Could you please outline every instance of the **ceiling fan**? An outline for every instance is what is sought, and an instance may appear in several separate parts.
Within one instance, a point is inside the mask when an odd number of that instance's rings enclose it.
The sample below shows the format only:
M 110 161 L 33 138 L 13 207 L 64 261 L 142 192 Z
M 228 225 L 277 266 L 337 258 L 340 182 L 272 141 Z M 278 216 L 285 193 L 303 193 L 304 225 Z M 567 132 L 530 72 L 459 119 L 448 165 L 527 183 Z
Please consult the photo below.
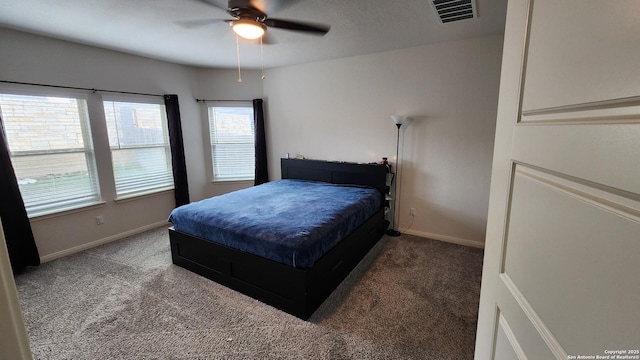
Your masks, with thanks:
M 212 20 L 215 21 L 223 21 L 229 23 L 233 30 L 237 35 L 246 39 L 256 39 L 261 38 L 265 35 L 267 28 L 277 28 L 285 30 L 304 32 L 310 34 L 323 36 L 329 31 L 330 26 L 322 24 L 282 19 L 271 18 L 267 15 L 266 11 L 275 11 L 298 0 L 229 0 L 226 8 L 214 0 L 199 0 L 218 8 L 226 11 L 234 19 L 230 20 Z

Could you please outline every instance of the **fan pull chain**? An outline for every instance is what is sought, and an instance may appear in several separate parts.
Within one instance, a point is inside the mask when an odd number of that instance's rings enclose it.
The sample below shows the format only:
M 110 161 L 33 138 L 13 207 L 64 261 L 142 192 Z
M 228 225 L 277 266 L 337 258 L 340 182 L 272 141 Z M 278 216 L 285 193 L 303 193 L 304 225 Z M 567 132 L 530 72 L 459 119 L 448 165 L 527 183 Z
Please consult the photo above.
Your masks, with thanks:
M 241 73 L 240 62 L 240 54 L 239 41 L 239 37 L 240 36 L 236 35 L 236 40 L 237 54 L 238 72 L 238 78 L 237 82 L 240 83 L 242 83 Z
M 260 40 L 260 44 L 261 60 L 261 64 L 262 70 L 261 79 L 263 80 L 265 79 L 264 70 L 264 64 L 263 47 L 263 38 L 261 35 Z

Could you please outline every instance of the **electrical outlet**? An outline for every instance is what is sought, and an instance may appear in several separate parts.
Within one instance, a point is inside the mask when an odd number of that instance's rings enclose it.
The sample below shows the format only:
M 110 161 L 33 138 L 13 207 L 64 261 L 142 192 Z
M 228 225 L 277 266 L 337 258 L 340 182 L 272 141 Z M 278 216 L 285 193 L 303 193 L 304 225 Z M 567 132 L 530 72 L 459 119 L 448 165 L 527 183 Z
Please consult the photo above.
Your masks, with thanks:
M 415 217 L 416 211 L 416 209 L 414 208 L 410 208 L 410 216 Z
M 103 215 L 100 215 L 96 216 L 96 221 L 97 225 L 100 225 L 104 224 L 104 217 Z

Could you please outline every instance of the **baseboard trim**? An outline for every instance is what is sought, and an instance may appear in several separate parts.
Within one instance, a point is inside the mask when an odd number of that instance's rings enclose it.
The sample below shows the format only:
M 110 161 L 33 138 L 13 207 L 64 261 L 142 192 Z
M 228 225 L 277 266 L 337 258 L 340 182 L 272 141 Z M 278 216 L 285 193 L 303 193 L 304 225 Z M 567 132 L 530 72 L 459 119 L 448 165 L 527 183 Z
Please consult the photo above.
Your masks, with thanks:
M 104 244 L 118 240 L 163 226 L 169 227 L 170 224 L 166 220 L 164 221 L 158 222 L 117 234 L 104 238 L 84 244 L 50 254 L 40 257 L 41 263 L 48 262 L 57 259 Z
M 421 237 L 442 241 L 471 247 L 480 248 L 484 249 L 485 245 L 484 242 L 482 242 L 450 236 L 432 233 L 413 230 L 406 230 L 404 231 L 400 230 L 404 233 Z
M 101 245 L 118 240 L 156 228 L 170 225 L 165 221 L 161 221 L 114 235 L 91 242 L 43 256 L 40 259 L 42 264 L 60 258 Z M 477 248 L 484 248 L 484 242 L 482 242 L 445 235 L 413 230 L 400 231 L 404 233 L 421 237 Z

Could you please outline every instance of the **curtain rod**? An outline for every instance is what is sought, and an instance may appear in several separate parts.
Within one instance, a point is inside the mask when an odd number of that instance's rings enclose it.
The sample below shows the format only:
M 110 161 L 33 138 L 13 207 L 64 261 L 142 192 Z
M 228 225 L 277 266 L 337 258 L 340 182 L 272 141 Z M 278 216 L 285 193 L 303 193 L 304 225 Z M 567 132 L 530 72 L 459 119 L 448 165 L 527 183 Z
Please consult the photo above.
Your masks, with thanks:
M 120 91 L 100 89 L 90 88 L 77 87 L 54 85 L 44 84 L 21 82 L 2 80 L 0 80 L 1 83 L 5 83 L 23 85 L 36 86 L 56 88 L 77 90 L 81 90 L 92 91 L 93 93 L 98 92 L 104 92 L 124 94 L 133 95 L 137 95 L 157 97 L 164 97 L 164 95 L 153 94 L 132 92 Z
M 248 102 L 253 100 L 215 100 L 201 99 L 195 98 L 196 102 Z

